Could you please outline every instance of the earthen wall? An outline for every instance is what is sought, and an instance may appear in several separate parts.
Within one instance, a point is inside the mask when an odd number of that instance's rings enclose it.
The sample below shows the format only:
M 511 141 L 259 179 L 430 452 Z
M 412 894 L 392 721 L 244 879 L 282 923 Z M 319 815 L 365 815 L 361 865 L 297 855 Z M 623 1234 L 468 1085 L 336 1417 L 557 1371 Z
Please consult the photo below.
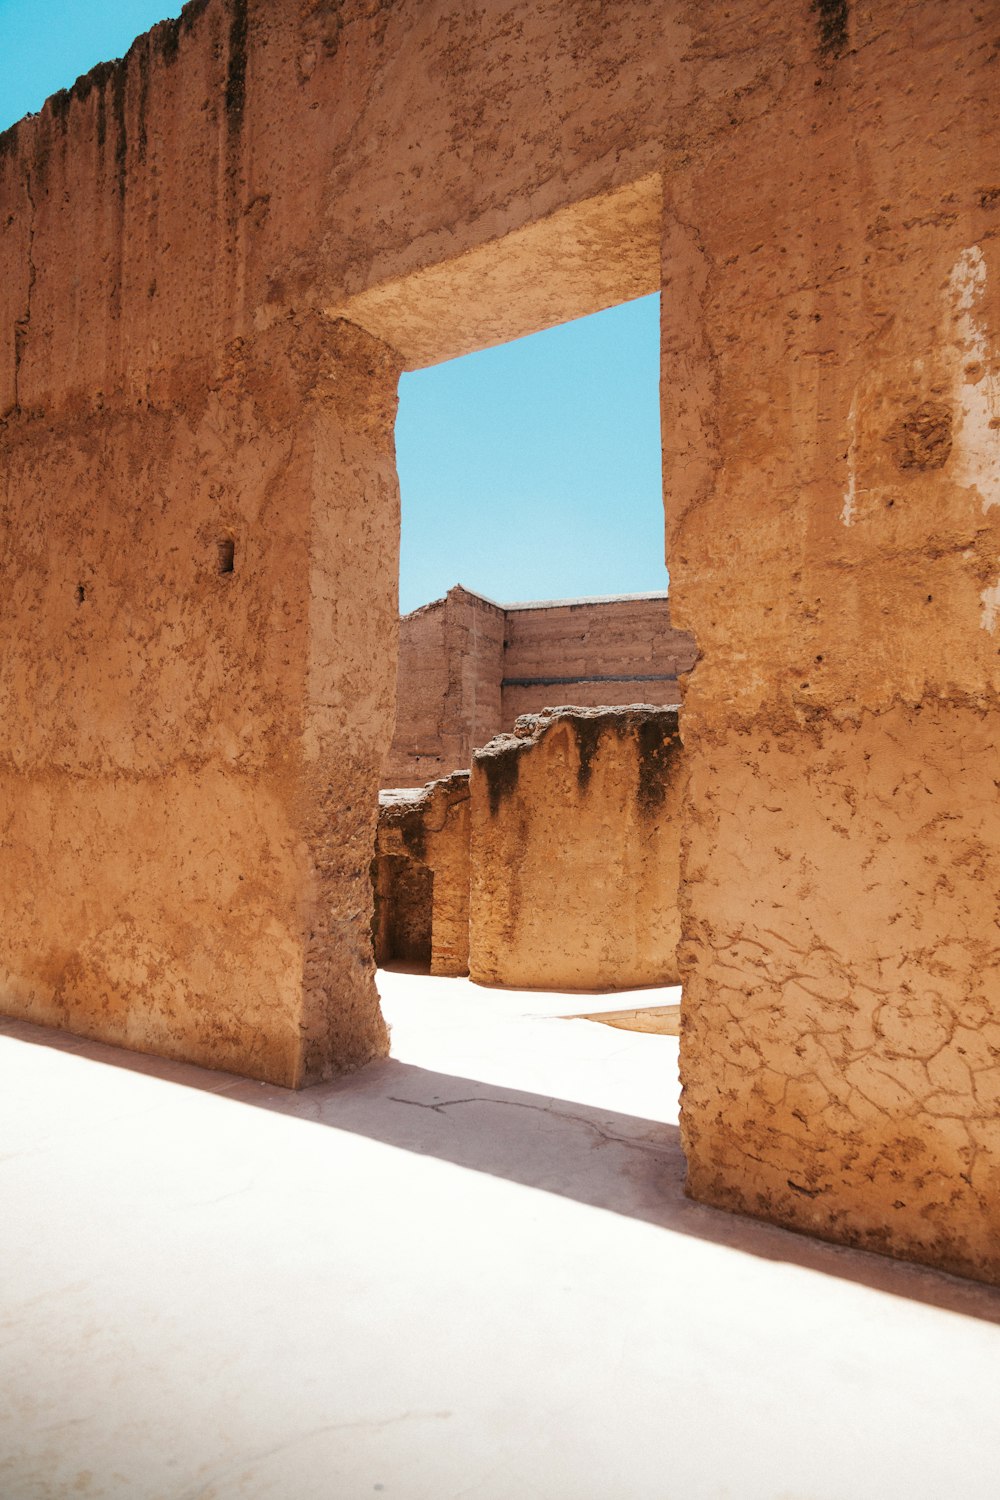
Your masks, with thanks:
M 460 771 L 419 789 L 381 793 L 372 875 L 376 895 L 373 934 L 376 961 L 382 963 L 409 956 L 402 951 L 396 934 L 419 929 L 426 937 L 428 973 L 445 976 L 465 975 L 469 966 L 470 816 L 469 772 Z
M 656 597 L 576 602 L 542 607 L 512 606 L 506 611 L 506 648 L 504 653 L 501 728 L 510 730 L 518 716 L 556 703 L 593 707 L 634 703 L 675 706 L 682 696 L 681 676 L 692 669 L 697 655 L 693 636 L 672 627 L 668 599 Z
M 383 774 L 384 785 L 413 785 L 471 763 L 472 753 L 500 732 L 511 729 L 517 717 L 557 703 L 591 707 L 637 703 L 676 705 L 682 693 L 680 676 L 691 669 L 697 655 L 692 635 L 672 628 L 666 596 L 655 595 L 501 607 L 457 585 L 445 598 L 401 618 L 396 730 Z
M 1000 812 L 987 782 L 998 753 L 1000 497 L 1000 186 L 990 144 L 1000 52 L 983 10 L 886 4 L 819 8 L 811 48 L 794 7 L 754 52 L 765 83 L 737 133 L 670 153 L 664 216 L 663 419 L 671 594 L 676 622 L 695 631 L 701 655 L 684 702 L 684 738 L 691 769 L 682 875 L 682 1129 L 693 1196 L 841 1240 L 1000 1280 L 1000 1125 L 994 1108 L 1000 1064 L 1000 947 L 989 864 L 1000 840 Z
M 385 1050 L 371 973 L 368 878 L 378 780 L 392 721 L 398 520 L 392 437 L 395 374 L 661 288 L 664 470 L 673 621 L 699 642 L 682 721 L 691 780 L 682 845 L 684 1142 L 695 1196 L 839 1239 L 1000 1280 L 997 931 L 992 875 L 1000 833 L 993 780 L 1000 687 L 1000 398 L 996 15 L 981 3 L 639 0 L 474 6 L 275 0 L 194 0 L 183 13 L 0 138 L 0 809 L 0 990 L 5 1010 L 148 1048 L 299 1083 Z M 203 562 L 234 531 L 232 589 Z
M 418 786 L 470 765 L 473 750 L 496 734 L 501 715 L 501 686 L 505 620 L 503 609 L 457 585 L 447 596 L 405 616 L 401 620 L 395 730 L 382 773 L 383 786 Z
M 474 755 L 471 787 L 472 834 L 470 920 L 470 974 L 476 982 L 513 987 L 601 991 L 676 983 L 679 928 L 677 905 L 684 770 L 675 710 L 635 709 L 558 710 L 520 720 L 513 734 L 502 735 Z

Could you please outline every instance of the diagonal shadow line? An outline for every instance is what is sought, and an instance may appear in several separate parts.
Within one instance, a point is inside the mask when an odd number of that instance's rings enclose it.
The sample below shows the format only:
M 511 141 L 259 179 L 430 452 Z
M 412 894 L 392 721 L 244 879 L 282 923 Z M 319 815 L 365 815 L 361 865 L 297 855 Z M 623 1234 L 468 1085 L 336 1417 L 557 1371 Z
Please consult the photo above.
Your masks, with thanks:
M 370 1066 L 363 1074 L 303 1091 L 286 1112 L 402 1149 L 449 1162 L 772 1261 L 781 1261 L 945 1310 L 1000 1324 L 1000 1290 L 926 1267 L 818 1239 L 764 1221 L 700 1204 L 685 1195 L 686 1163 L 677 1126 L 424 1069 L 391 1059 Z M 251 1087 L 227 1090 L 225 1095 L 286 1113 L 279 1089 L 266 1100 Z
M 678 1127 L 610 1110 L 425 1069 L 393 1059 L 369 1064 L 362 1072 L 297 1092 L 91 1042 L 83 1042 L 24 1022 L 2 1029 L 36 1045 L 54 1046 L 98 1062 L 214 1093 L 220 1098 L 345 1132 L 573 1200 L 770 1261 L 779 1261 L 943 1310 L 1000 1324 L 1000 1289 L 908 1262 L 826 1241 L 760 1220 L 700 1204 L 684 1195 L 686 1168 Z

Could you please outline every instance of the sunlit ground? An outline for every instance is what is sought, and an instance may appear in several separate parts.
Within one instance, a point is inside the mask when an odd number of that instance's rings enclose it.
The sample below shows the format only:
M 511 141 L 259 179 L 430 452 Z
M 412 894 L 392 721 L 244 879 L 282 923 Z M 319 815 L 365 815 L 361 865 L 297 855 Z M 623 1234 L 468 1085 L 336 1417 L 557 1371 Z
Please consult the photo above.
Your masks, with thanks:
M 488 1497 L 492 1500 L 699 1500 L 995 1499 L 999 1466 L 1000 1293 L 716 1212 L 685 1200 L 677 1124 L 677 1040 L 562 1017 L 590 1006 L 578 996 L 515 995 L 456 981 L 381 975 L 394 1057 L 344 1081 L 295 1094 L 0 1022 L 0 1236 L 2 1288 L 0 1494 L 7 1500 L 83 1495 L 176 1500 Z M 610 997 L 615 1007 L 672 1003 L 673 992 Z

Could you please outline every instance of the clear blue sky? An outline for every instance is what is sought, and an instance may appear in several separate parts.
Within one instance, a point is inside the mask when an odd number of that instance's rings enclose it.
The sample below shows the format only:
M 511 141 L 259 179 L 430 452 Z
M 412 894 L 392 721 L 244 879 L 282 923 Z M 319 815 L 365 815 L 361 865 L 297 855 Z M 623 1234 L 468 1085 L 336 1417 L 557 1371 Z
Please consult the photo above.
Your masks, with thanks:
M 456 361 L 402 377 L 397 441 L 403 508 L 400 608 L 407 611 L 443 593 L 457 581 L 502 601 L 664 589 L 658 386 L 658 297 L 648 297 L 604 313 Z M 136 35 L 182 8 L 177 0 L 0 0 L 0 131 L 100 61 L 123 55 Z

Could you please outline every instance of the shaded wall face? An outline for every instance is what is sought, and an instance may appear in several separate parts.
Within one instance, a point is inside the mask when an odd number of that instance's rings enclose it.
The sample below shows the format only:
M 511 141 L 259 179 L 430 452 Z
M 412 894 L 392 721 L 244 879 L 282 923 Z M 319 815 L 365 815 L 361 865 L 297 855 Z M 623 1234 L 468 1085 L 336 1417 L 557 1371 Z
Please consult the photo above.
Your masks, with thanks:
M 397 502 L 390 443 L 397 365 L 386 351 L 358 331 L 307 321 L 274 330 L 192 383 L 173 408 L 133 412 L 121 404 L 60 423 L 23 416 L 0 432 L 3 479 L 0 514 L 10 561 L 0 601 L 0 796 L 7 818 L 0 855 L 0 1004 L 5 1011 L 137 1048 L 294 1084 L 381 1053 L 386 1043 L 371 975 L 366 916 L 350 874 L 371 848 L 378 767 L 388 721 L 389 673 L 379 671 L 375 640 L 392 637 L 396 599 L 373 563 L 396 548 Z M 364 511 L 355 477 L 366 473 Z
M 420 960 L 436 976 L 467 974 L 469 958 L 470 805 L 468 772 L 460 772 L 398 800 L 393 793 L 385 793 L 381 799 L 372 873 L 376 894 L 376 919 L 373 931 L 376 961 L 383 964 L 403 956 L 394 933 L 408 922 L 407 909 L 426 910 L 426 952 Z M 400 871 L 407 879 L 400 884 Z
M 694 628 L 702 655 L 685 699 L 684 736 L 692 767 L 682 892 L 684 1138 L 693 1195 L 831 1237 L 998 1280 L 1000 1146 L 995 1107 L 1000 1051 L 995 887 L 988 874 L 999 833 L 992 768 L 997 764 L 998 634 L 1000 290 L 994 155 L 980 124 L 994 110 L 995 68 L 982 14 L 963 5 L 947 10 L 850 9 L 844 39 L 818 34 L 778 96 L 764 86 L 738 138 L 719 141 L 669 170 L 664 243 L 664 443 L 673 607 L 678 623 Z
M 501 738 L 474 758 L 472 778 L 472 873 L 470 907 L 470 975 L 480 983 L 553 989 L 610 990 L 677 982 L 676 953 L 679 930 L 677 899 L 683 767 L 675 715 L 608 715 L 588 719 L 578 716 L 542 718 L 531 736 Z
M 431 964 L 434 890 L 434 874 L 426 865 L 404 855 L 383 855 L 376 858 L 374 939 L 376 962 L 381 965 L 399 962 L 430 972 Z

